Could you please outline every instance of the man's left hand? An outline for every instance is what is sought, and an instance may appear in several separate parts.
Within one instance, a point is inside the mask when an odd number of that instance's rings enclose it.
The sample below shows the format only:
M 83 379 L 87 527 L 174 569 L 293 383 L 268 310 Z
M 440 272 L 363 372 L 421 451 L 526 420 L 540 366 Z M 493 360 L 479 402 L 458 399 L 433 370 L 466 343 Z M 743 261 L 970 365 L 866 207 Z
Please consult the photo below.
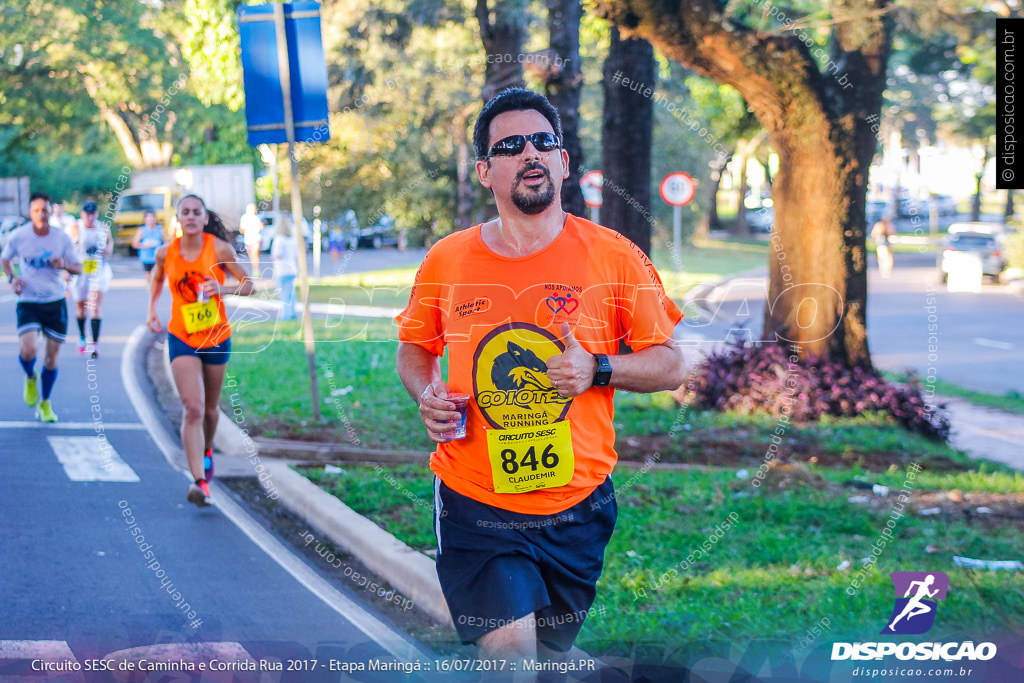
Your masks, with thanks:
M 553 386 L 562 397 L 574 397 L 583 393 L 591 387 L 596 370 L 596 366 L 594 356 L 583 348 L 574 336 L 568 323 L 563 323 L 561 328 L 562 340 L 565 346 L 563 353 L 550 357 L 547 362 L 547 375 Z

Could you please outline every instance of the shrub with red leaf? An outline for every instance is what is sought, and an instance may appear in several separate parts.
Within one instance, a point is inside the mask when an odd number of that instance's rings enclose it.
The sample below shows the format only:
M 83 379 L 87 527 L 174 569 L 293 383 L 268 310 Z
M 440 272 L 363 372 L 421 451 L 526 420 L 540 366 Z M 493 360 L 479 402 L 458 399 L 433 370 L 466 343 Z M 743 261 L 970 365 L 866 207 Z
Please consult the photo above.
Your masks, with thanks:
M 772 343 L 752 344 L 742 340 L 706 358 L 696 369 L 687 386 L 692 407 L 745 414 L 763 412 L 778 417 L 788 414 L 793 421 L 814 421 L 822 416 L 851 417 L 870 412 L 887 413 L 906 429 L 940 441 L 949 440 L 950 418 L 943 405 L 928 406 L 918 385 L 904 386 L 890 383 L 875 369 L 867 364 L 851 366 L 825 358 L 800 359 L 794 347 Z

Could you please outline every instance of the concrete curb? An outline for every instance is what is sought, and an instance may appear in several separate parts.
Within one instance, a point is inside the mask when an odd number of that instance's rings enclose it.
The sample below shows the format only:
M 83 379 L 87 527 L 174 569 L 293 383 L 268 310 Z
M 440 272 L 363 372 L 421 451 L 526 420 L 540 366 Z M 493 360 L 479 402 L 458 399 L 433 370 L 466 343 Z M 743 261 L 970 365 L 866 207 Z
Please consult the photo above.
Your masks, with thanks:
M 692 304 L 706 311 L 711 311 L 701 303 L 708 300 L 716 290 L 734 280 L 759 277 L 767 277 L 767 270 L 763 267 L 758 267 L 753 269 L 729 275 L 719 277 L 709 282 L 700 284 L 691 289 L 684 298 L 683 304 L 683 308 Z
M 279 495 L 277 501 L 335 543 L 354 555 L 372 571 L 413 600 L 420 609 L 440 624 L 453 627 L 449 611 L 438 580 L 434 560 L 414 550 L 374 523 L 355 512 L 340 500 L 290 468 L 287 464 L 266 460 L 264 465 Z M 222 411 L 214 441 L 215 448 L 223 454 L 252 457 L 254 447 L 260 453 L 260 445 L 248 438 L 234 421 Z M 395 462 L 409 462 L 402 455 L 417 456 L 416 462 L 423 462 L 424 456 L 418 453 L 389 452 Z M 170 361 L 166 346 L 163 354 L 165 374 L 171 379 Z M 310 444 L 311 455 L 323 450 L 323 444 Z
M 246 436 L 233 419 L 221 409 L 216 432 L 214 436 L 214 447 L 220 452 L 226 455 L 233 456 L 255 457 L 260 454 L 259 447 L 257 443 Z M 175 395 L 180 397 L 173 379 L 169 356 L 169 346 L 165 344 L 162 356 L 165 375 Z
M 355 512 L 340 500 L 282 463 L 267 462 L 266 466 L 281 494 L 279 501 L 291 511 L 304 519 L 314 528 L 357 557 L 373 571 L 414 601 L 421 610 L 443 625 L 453 627 L 449 610 L 436 575 L 435 561 L 414 550 L 369 520 Z

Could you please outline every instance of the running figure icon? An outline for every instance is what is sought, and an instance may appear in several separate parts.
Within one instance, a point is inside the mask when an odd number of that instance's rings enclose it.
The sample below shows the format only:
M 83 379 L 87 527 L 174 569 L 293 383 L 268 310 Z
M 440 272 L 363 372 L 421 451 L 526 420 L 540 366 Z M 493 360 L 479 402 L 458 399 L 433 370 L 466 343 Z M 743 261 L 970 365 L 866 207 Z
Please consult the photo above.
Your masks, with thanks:
M 924 580 L 911 582 L 903 598 L 911 598 L 897 617 L 888 625 L 888 630 L 895 632 L 895 625 L 906 616 L 907 621 L 916 616 L 926 614 L 935 610 L 932 606 L 922 602 L 923 598 L 933 598 L 940 592 L 938 588 L 931 592 L 928 588 L 934 584 L 935 578 L 933 574 L 928 574 Z M 915 590 L 916 585 L 918 590 L 912 598 L 910 594 Z

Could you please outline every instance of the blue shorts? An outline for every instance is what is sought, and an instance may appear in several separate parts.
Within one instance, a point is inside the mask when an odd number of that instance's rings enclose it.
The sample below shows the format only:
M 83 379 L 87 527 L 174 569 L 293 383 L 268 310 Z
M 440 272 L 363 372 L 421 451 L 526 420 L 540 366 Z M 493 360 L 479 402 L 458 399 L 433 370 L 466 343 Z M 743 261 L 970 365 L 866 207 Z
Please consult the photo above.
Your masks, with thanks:
M 61 343 L 65 342 L 68 322 L 66 303 L 65 298 L 50 302 L 20 302 L 16 303 L 17 329 L 18 335 L 34 331 L 42 331 L 45 336 Z
M 190 356 L 197 357 L 203 364 L 212 365 L 222 365 L 227 363 L 230 357 L 231 345 L 230 337 L 220 344 L 210 347 L 198 349 L 189 345 L 175 335 L 168 333 L 168 348 L 169 356 L 171 363 L 178 356 Z
M 437 574 L 456 629 L 462 641 L 469 644 L 489 632 L 532 614 L 538 640 L 551 650 L 569 651 L 596 596 L 596 583 L 602 571 L 604 550 L 612 535 L 618 512 L 610 476 L 590 496 L 571 508 L 553 515 L 533 515 L 498 509 L 461 495 L 435 478 L 435 531 L 438 541 Z

